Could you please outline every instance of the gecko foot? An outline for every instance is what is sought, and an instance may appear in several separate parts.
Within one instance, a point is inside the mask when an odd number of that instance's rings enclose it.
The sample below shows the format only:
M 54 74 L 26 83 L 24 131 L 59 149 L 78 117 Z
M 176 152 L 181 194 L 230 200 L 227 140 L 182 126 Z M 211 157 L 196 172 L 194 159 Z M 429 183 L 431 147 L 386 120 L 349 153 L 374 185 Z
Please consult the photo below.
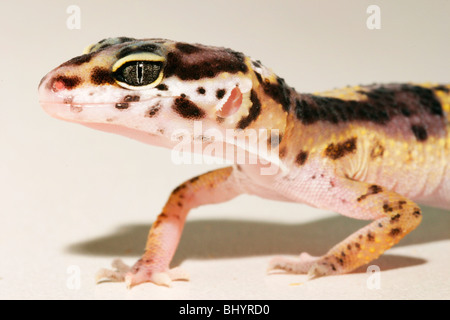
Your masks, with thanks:
M 181 280 L 189 280 L 189 275 L 179 267 L 162 271 L 157 271 L 156 273 L 151 265 L 145 265 L 143 261 L 139 260 L 133 267 L 128 266 L 119 259 L 117 259 L 112 262 L 112 267 L 116 270 L 100 269 L 96 276 L 96 284 L 104 282 L 125 282 L 128 288 L 131 288 L 136 285 L 146 282 L 151 282 L 158 285 L 170 287 L 172 281 Z
M 305 274 L 309 272 L 310 270 L 321 257 L 312 256 L 304 252 L 300 256 L 296 258 L 284 257 L 276 257 L 272 259 L 269 263 L 268 272 L 275 270 L 283 270 L 294 273 L 300 273 Z

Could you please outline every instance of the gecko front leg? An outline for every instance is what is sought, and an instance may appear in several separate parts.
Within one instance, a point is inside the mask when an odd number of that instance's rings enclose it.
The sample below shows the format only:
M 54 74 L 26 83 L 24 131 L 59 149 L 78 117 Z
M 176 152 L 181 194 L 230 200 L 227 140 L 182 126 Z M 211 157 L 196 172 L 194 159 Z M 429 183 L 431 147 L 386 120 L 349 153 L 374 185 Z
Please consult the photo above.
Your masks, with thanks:
M 322 200 L 327 202 L 328 208 L 350 217 L 361 219 L 370 219 L 375 221 L 351 235 L 328 251 L 324 256 L 314 257 L 304 252 L 297 258 L 276 257 L 270 262 L 269 270 L 280 269 L 296 273 L 308 273 L 310 279 L 326 275 L 339 274 L 349 272 L 377 258 L 385 251 L 397 243 L 407 234 L 418 226 L 422 218 L 421 210 L 415 203 L 396 193 L 377 185 L 357 181 L 345 178 L 337 178 L 334 187 L 341 192 L 334 194 L 323 195 Z
M 97 276 L 97 281 L 125 281 L 128 287 L 145 282 L 151 282 L 161 285 L 169 286 L 172 280 L 187 280 L 188 276 L 178 268 L 169 269 L 169 265 L 174 255 L 180 239 L 187 215 L 191 209 L 203 205 L 224 202 L 232 199 L 241 193 L 237 187 L 232 174 L 233 168 L 227 167 L 206 173 L 185 182 L 173 190 L 165 206 L 150 230 L 144 254 L 131 268 L 116 260 L 113 265 L 117 271 L 102 269 Z

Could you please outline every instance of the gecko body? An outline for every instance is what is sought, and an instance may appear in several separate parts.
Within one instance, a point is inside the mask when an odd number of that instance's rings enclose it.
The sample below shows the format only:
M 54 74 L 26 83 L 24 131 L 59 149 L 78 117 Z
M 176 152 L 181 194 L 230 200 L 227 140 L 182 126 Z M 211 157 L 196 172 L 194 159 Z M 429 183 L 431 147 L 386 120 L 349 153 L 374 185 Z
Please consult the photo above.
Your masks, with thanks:
M 144 255 L 131 269 L 116 260 L 115 271 L 102 270 L 98 279 L 126 281 L 129 287 L 146 281 L 167 285 L 173 280 L 186 279 L 187 275 L 178 268 L 170 269 L 169 265 L 177 247 L 188 211 L 202 205 L 227 201 L 245 193 L 271 199 L 303 203 L 316 207 L 334 211 L 353 218 L 372 220 L 367 226 L 356 232 L 319 257 L 303 253 L 297 258 L 276 257 L 270 263 L 270 268 L 308 274 L 312 277 L 349 272 L 375 259 L 419 225 L 423 215 L 418 203 L 450 209 L 450 85 L 405 83 L 348 87 L 332 91 L 311 94 L 299 93 L 258 61 L 230 49 L 158 39 L 137 39 L 122 37 L 105 39 L 87 48 L 84 54 L 67 61 L 47 74 L 39 85 L 40 102 L 46 112 L 54 117 L 130 137 L 149 144 L 170 148 L 195 142 L 200 145 L 198 152 L 215 151 L 214 155 L 236 161 L 234 165 L 206 173 L 185 182 L 173 190 L 165 206 L 150 230 Z M 236 158 L 236 149 L 256 158 L 255 162 L 243 161 Z M 203 128 L 200 134 L 195 130 L 199 122 Z M 180 137 L 180 128 L 188 137 Z

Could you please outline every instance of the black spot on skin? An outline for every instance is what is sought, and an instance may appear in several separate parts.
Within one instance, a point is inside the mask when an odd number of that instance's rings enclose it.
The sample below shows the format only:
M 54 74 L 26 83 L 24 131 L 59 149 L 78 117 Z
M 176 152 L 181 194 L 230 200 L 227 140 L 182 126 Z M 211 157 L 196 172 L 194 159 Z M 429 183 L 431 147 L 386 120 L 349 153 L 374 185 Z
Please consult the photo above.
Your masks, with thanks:
M 252 104 L 251 108 L 249 110 L 249 114 L 241 119 L 240 120 L 237 126 L 238 129 L 244 129 L 253 121 L 257 119 L 261 112 L 261 104 L 259 99 L 255 91 L 251 89 L 250 101 L 251 99 Z
M 371 185 L 369 188 L 369 192 L 371 192 L 371 194 L 376 194 L 381 192 L 384 190 L 379 186 L 375 185 Z
M 279 149 L 279 156 L 280 158 L 284 158 L 287 154 L 287 148 L 285 147 L 283 147 Z
M 191 178 L 189 181 L 191 184 L 194 183 L 199 180 L 199 179 L 198 175 L 197 177 Z
M 306 151 L 300 151 L 295 160 L 297 165 L 302 166 L 307 161 L 309 153 Z
M 147 112 L 147 117 L 153 118 L 151 117 L 153 117 L 160 111 L 160 107 L 159 105 L 155 105 L 155 106 L 150 107 L 148 111 Z
M 115 108 L 120 109 L 118 110 L 123 110 L 129 108 L 129 103 L 116 103 Z
M 361 247 L 359 243 L 355 243 L 355 247 L 359 250 L 361 249 Z
M 128 95 L 124 97 L 124 102 L 138 102 L 140 100 L 140 96 L 136 95 Z
M 380 228 L 384 228 L 383 227 L 382 223 L 378 223 L 378 227 Z
M 226 93 L 226 90 L 224 89 L 218 89 L 216 92 L 216 98 L 220 100 L 221 99 L 223 98 Z
M 411 129 L 415 136 L 418 141 L 426 141 L 428 137 L 428 134 L 426 128 L 420 125 L 413 125 L 412 124 Z
M 206 91 L 203 87 L 199 87 L 198 89 L 197 87 L 197 93 L 201 95 L 203 95 L 207 92 Z
M 181 98 L 186 98 L 186 94 L 182 93 L 180 95 Z
M 433 89 L 435 90 L 442 91 L 446 93 L 450 92 L 450 89 L 442 85 L 438 85 L 440 86 L 435 86 Z
M 379 158 L 383 157 L 385 149 L 383 145 L 378 141 L 377 141 L 371 150 L 370 157 L 373 159 Z
M 92 58 L 92 54 L 84 54 L 79 56 L 78 56 L 71 59 L 61 65 L 61 67 L 64 66 L 78 66 L 85 63 L 89 62 Z
M 348 251 L 349 250 L 353 249 L 352 248 L 352 247 L 349 243 L 347 246 Z
M 179 201 L 178 200 L 177 205 L 178 207 L 182 207 L 182 203 Z
M 201 49 L 197 46 L 186 43 L 178 42 L 175 46 L 178 50 L 185 54 L 190 54 L 195 53 L 201 51 Z
M 402 200 L 401 199 L 398 203 L 398 206 L 400 210 L 403 209 L 403 205 L 407 203 L 406 201 Z
M 328 146 L 325 150 L 325 155 L 329 158 L 336 160 L 345 156 L 348 154 L 352 153 L 356 150 L 356 146 L 357 138 L 353 137 L 341 143 L 335 144 L 333 143 L 329 145 Z
M 185 184 L 181 184 L 181 185 L 175 188 L 172 192 L 172 194 L 176 194 L 177 193 L 183 189 L 187 188 L 186 187 L 186 186 Z
M 336 271 L 336 268 L 334 264 L 331 264 L 331 267 L 333 271 Z
M 139 46 L 133 47 L 135 46 L 130 46 L 126 47 L 119 51 L 120 52 L 116 55 L 118 60 L 124 57 L 133 53 L 142 52 L 147 52 L 154 53 L 158 50 L 158 46 L 154 44 L 144 44 Z
M 221 123 L 223 123 L 225 120 L 225 118 L 222 118 L 218 116 L 216 118 L 216 122 Z
M 167 54 L 165 73 L 166 78 L 173 76 L 177 76 L 182 80 L 198 80 L 202 78 L 210 78 L 214 77 L 221 72 L 235 73 L 240 72 L 246 73 L 249 69 L 245 63 L 245 56 L 241 53 L 228 49 L 199 46 L 196 51 L 190 54 L 186 54 L 177 50 Z
M 262 85 L 264 84 L 261 74 L 257 73 L 259 72 L 254 71 L 255 75 L 257 78 L 258 82 Z
M 254 61 L 252 61 L 252 64 L 254 67 L 261 68 L 262 66 L 261 62 L 258 60 Z
M 156 90 L 157 89 L 161 91 L 166 91 L 168 90 L 168 86 L 165 84 L 160 84 L 156 86 Z
M 391 229 L 391 230 L 389 234 L 391 236 L 396 236 L 400 234 L 402 232 L 400 228 L 395 228 Z
M 400 214 L 397 214 L 391 217 L 391 223 L 398 222 L 401 216 Z
M 369 232 L 367 235 L 367 239 L 369 242 L 373 242 L 375 240 L 375 236 L 371 233 Z
M 76 76 L 58 76 L 48 83 L 52 86 L 54 82 L 62 82 L 65 88 L 69 90 L 76 88 L 81 82 L 82 82 L 80 77 Z
M 91 74 L 90 79 L 91 77 L 91 82 L 97 85 L 112 84 L 116 83 L 112 76 L 112 73 L 108 69 L 97 67 L 96 67 L 92 70 Z
M 195 120 L 203 118 L 205 116 L 205 112 L 201 109 L 194 103 L 186 98 L 180 97 L 181 98 L 176 98 L 173 106 L 172 107 L 174 111 L 184 118 L 188 119 L 192 119 Z
M 372 186 L 369 186 L 367 193 L 357 198 L 358 203 L 359 202 L 365 199 L 369 196 L 372 195 L 377 194 L 383 191 L 383 190 L 380 186 L 374 185 L 370 185 Z
M 104 39 L 98 42 L 91 50 L 93 50 L 93 52 L 97 52 L 105 49 L 113 45 L 119 44 L 127 42 L 135 41 L 137 39 L 126 37 L 118 37 L 116 38 L 110 38 Z
M 421 210 L 419 208 L 415 208 L 415 210 L 413 212 L 413 216 L 418 217 L 422 216 L 421 215 Z
M 431 90 L 420 86 L 396 84 L 392 85 L 367 87 L 363 90 L 357 92 L 366 96 L 366 100 L 348 100 L 304 94 L 295 101 L 295 113 L 297 118 L 305 125 L 313 124 L 319 121 L 325 121 L 334 124 L 343 123 L 356 120 L 371 122 L 381 125 L 387 124 L 394 116 L 401 115 L 409 117 L 416 114 L 423 114 L 427 113 L 433 115 L 443 116 L 443 110 L 440 102 Z

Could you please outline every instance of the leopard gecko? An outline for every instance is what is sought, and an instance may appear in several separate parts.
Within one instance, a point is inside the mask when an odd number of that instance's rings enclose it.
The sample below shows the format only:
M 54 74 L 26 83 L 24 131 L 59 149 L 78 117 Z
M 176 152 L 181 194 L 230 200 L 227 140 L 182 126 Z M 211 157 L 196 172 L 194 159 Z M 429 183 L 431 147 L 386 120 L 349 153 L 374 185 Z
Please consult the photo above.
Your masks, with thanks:
M 170 148 L 184 144 L 201 144 L 197 152 L 217 150 L 213 155 L 234 161 L 233 165 L 209 172 L 184 182 L 173 190 L 166 204 L 151 227 L 143 256 L 131 268 L 117 259 L 113 264 L 114 270 L 102 269 L 97 276 L 98 280 L 123 281 L 130 287 L 145 282 L 168 285 L 174 280 L 188 279 L 188 275 L 179 268 L 170 269 L 170 263 L 178 245 L 188 212 L 202 205 L 225 202 L 245 193 L 273 200 L 296 202 L 336 212 L 349 217 L 371 221 L 368 225 L 350 235 L 321 256 L 312 256 L 305 252 L 296 257 L 274 257 L 269 264 L 269 269 L 308 274 L 310 278 L 346 273 L 375 259 L 418 226 L 422 219 L 422 212 L 417 202 L 450 210 L 450 84 L 395 83 L 354 86 L 320 93 L 299 93 L 259 61 L 231 49 L 160 39 L 140 39 L 118 37 L 105 39 L 85 49 L 84 53 L 62 64 L 47 74 L 39 84 L 40 105 L 53 117 L 133 138 L 148 144 Z M 237 159 L 235 150 L 242 151 L 246 157 Z M 180 140 L 180 128 L 186 133 Z M 257 159 L 251 163 L 250 155 Z M 196 129 L 201 124 L 202 132 Z

